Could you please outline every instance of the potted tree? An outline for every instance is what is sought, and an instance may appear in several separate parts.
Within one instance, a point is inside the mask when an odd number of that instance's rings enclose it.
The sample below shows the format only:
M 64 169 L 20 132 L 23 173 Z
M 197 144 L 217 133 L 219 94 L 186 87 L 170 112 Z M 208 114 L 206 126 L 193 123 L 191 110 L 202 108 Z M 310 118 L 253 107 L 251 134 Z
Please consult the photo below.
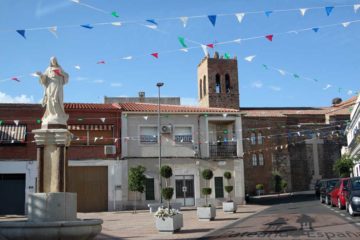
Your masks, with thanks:
M 258 196 L 265 194 L 264 193 L 264 185 L 262 184 L 256 184 L 256 192 Z
M 208 181 L 212 179 L 213 175 L 213 174 L 212 170 L 208 169 L 206 169 L 202 171 L 202 176 L 206 183 L 206 187 L 205 188 L 202 188 L 202 194 L 205 195 L 205 205 L 201 207 L 197 207 L 197 215 L 200 221 L 201 220 L 209 221 L 214 219 L 216 215 L 216 208 L 210 204 L 208 204 L 208 195 L 211 195 L 212 189 L 209 187 L 207 187 L 208 185 Z
M 232 200 L 231 199 L 231 192 L 233 191 L 233 187 L 234 186 L 230 185 L 230 180 L 232 176 L 231 177 L 231 172 L 226 171 L 224 174 L 224 176 L 227 180 L 227 186 L 224 186 L 224 188 L 228 195 L 228 200 L 225 202 L 223 202 L 223 211 L 226 213 L 235 213 L 237 209 L 237 207 L 236 203 Z
M 181 213 L 177 210 L 171 208 L 170 203 L 174 192 L 173 188 L 169 186 L 169 180 L 172 175 L 172 170 L 170 166 L 165 165 L 160 168 L 160 174 L 165 180 L 165 187 L 161 191 L 163 197 L 167 202 L 167 207 L 159 207 L 158 211 L 155 213 L 156 221 L 156 226 L 159 232 L 169 232 L 173 233 L 180 230 L 183 225 L 183 217 Z
M 140 165 L 136 167 L 131 167 L 129 170 L 128 180 L 128 184 L 129 190 L 135 192 L 134 207 L 134 213 L 136 213 L 136 210 L 137 196 L 139 192 L 141 198 L 141 194 L 144 192 L 145 188 L 145 183 L 146 177 L 144 174 L 144 173 L 146 170 L 147 169 L 143 166 Z

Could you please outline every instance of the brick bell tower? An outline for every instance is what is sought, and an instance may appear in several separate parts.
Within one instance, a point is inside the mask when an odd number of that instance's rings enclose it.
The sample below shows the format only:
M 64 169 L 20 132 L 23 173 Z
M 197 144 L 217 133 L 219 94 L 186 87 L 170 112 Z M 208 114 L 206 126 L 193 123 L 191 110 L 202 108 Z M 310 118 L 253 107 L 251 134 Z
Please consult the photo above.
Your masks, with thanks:
M 200 106 L 205 107 L 213 107 L 228 108 L 239 109 L 239 94 L 238 75 L 237 60 L 235 56 L 234 59 L 225 59 L 221 56 L 220 58 L 218 52 L 215 52 L 213 59 L 209 55 L 202 59 L 201 63 L 198 66 L 197 77 L 198 75 L 198 90 L 199 102 Z

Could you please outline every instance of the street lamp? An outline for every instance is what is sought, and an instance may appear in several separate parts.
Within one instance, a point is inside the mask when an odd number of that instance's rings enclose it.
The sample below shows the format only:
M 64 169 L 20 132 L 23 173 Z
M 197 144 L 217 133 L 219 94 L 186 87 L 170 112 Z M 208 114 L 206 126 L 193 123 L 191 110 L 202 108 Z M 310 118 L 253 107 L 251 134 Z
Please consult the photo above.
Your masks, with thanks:
M 159 173 L 159 187 L 160 199 L 160 203 L 162 203 L 162 193 L 161 195 L 162 187 L 162 182 L 160 170 L 161 168 L 161 134 L 160 129 L 161 125 L 160 118 L 160 88 L 165 84 L 161 82 L 159 82 L 155 85 L 158 87 L 158 139 L 159 151 L 158 155 Z

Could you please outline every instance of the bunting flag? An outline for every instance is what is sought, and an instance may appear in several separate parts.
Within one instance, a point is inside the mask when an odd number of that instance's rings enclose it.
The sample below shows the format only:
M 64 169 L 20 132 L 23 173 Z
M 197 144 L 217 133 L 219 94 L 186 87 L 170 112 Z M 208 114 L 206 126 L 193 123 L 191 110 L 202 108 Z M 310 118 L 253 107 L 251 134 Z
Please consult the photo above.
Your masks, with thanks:
M 272 35 L 267 35 L 264 37 L 270 41 L 274 40 L 273 39 L 273 35 L 271 34 Z
M 215 15 L 209 15 L 208 18 L 214 27 L 215 27 L 216 21 L 217 16 Z
M 48 29 L 50 32 L 51 33 L 57 38 L 58 38 L 57 31 L 57 26 L 52 26 L 54 27 L 51 27 Z
M 123 57 L 122 59 L 126 60 L 130 60 L 134 57 L 130 56 L 126 56 L 128 57 Z
M 115 11 L 114 11 L 110 14 L 113 16 L 117 18 L 119 17 L 118 13 Z
M 90 29 L 95 28 L 89 24 L 85 24 L 83 25 L 79 25 L 84 28 Z
M 298 79 L 299 78 L 301 77 L 297 74 L 293 74 L 293 77 Z
M 240 24 L 242 22 L 245 16 L 245 13 L 237 13 L 234 15 L 238 18 L 237 19 L 239 22 Z
M 250 55 L 252 56 L 248 56 L 244 58 L 245 61 L 252 62 L 253 60 L 256 56 L 257 55 Z
M 20 34 L 24 39 L 26 39 L 25 32 L 25 30 L 16 30 L 16 32 Z
M 183 24 L 184 29 L 187 25 L 188 19 L 190 18 L 186 17 L 180 17 L 181 22 L 183 23 Z
M 241 39 L 235 39 L 233 42 L 240 44 L 241 43 Z
M 79 4 L 80 2 L 80 0 L 71 0 L 72 2 L 77 3 Z
M 266 64 L 262 64 L 263 68 L 267 70 L 268 70 L 268 66 Z
M 230 55 L 227 53 L 225 53 L 224 56 L 225 59 L 230 59 Z
M 356 4 L 352 7 L 354 8 L 354 12 L 357 13 L 357 12 L 360 8 L 360 4 Z
M 206 57 L 208 55 L 207 46 L 202 44 L 201 43 L 201 47 Z
M 270 15 L 274 12 L 272 11 L 265 11 L 265 15 L 268 17 L 270 17 Z
M 284 70 L 278 69 L 278 71 L 281 75 L 285 76 L 286 72 Z
M 15 125 L 18 126 L 19 122 L 19 120 L 14 120 Z
M 123 24 L 120 22 L 112 22 L 111 24 L 114 26 L 121 26 Z
M 103 60 L 101 60 L 96 63 L 98 64 L 105 64 L 105 61 Z
M 348 27 L 350 24 L 350 22 L 344 22 L 342 23 L 343 27 L 347 28 L 345 27 Z
M 187 45 L 185 43 L 185 39 L 183 37 L 179 36 L 178 39 L 183 48 L 187 48 Z
M 80 70 L 80 66 L 78 65 L 73 66 L 76 67 L 74 68 Z
M 327 84 L 325 88 L 322 89 L 325 90 L 326 90 L 332 86 L 329 84 Z
M 33 73 L 31 73 L 30 76 L 35 77 L 39 77 L 39 75 L 35 72 Z
M 188 49 L 187 48 L 183 48 L 181 49 L 180 50 L 180 51 L 187 52 L 188 52 Z
M 20 79 L 17 77 L 12 77 L 11 80 L 15 81 L 20 82 Z
M 153 53 L 151 54 L 154 58 L 158 59 L 158 53 Z
M 100 118 L 100 120 L 104 123 L 106 119 L 107 118 Z
M 308 9 L 306 8 L 301 8 L 299 9 L 302 16 L 306 16 L 305 15 Z
M 214 48 L 214 44 L 207 44 L 206 46 L 213 49 Z
M 316 33 L 319 31 L 319 28 L 317 27 L 311 29 Z
M 333 6 L 327 6 L 329 7 L 325 7 L 325 9 L 327 16 L 330 16 L 331 13 L 334 8 Z
M 158 23 L 153 19 L 147 19 L 146 21 L 149 23 L 151 23 L 151 25 L 144 25 L 152 29 L 156 29 L 158 27 Z

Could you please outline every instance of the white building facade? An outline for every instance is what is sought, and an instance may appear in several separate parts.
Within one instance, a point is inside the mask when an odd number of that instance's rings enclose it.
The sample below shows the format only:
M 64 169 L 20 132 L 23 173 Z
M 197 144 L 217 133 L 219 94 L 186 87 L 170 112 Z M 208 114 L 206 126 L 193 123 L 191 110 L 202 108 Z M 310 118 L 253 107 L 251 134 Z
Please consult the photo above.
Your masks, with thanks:
M 359 105 L 360 99 L 360 93 L 359 95 L 356 102 L 351 112 L 350 118 L 350 122 L 347 128 L 347 138 L 348 146 L 347 151 L 351 158 L 352 157 L 359 157 L 360 155 L 360 103 Z M 360 162 L 357 162 L 353 168 L 353 176 L 360 176 Z

